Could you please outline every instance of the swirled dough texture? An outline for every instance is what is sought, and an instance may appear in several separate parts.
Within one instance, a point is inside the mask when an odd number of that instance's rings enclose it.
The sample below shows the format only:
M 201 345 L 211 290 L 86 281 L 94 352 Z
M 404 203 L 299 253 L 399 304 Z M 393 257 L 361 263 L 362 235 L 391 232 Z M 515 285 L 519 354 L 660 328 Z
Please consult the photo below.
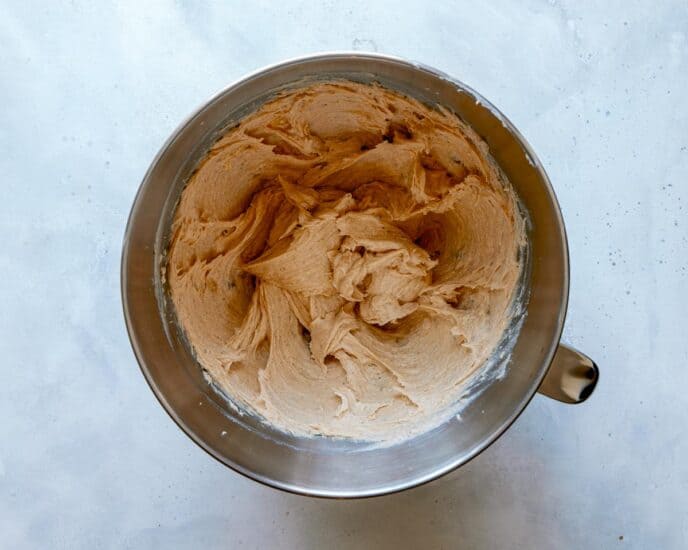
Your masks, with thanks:
M 417 434 L 449 416 L 469 377 L 483 364 L 499 342 L 511 314 L 511 303 L 520 273 L 519 248 L 524 242 L 524 225 L 513 192 L 489 156 L 486 144 L 455 116 L 376 85 L 332 81 L 285 92 L 243 120 L 214 144 L 184 189 L 174 219 L 166 273 L 177 316 L 202 366 L 232 399 L 282 429 L 301 435 L 319 434 L 382 441 Z

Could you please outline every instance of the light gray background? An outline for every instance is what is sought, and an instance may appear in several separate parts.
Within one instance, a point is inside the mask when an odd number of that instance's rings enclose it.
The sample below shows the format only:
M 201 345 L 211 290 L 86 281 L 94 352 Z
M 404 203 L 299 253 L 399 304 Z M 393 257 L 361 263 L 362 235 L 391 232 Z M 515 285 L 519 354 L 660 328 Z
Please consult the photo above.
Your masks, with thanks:
M 671 2 L 461 2 L 286 2 L 196 3 L 192 2 L 40 3 L 0 2 L 0 338 L 0 548 L 686 548 L 688 544 L 688 399 L 685 389 L 688 380 L 688 5 L 682 0 Z M 509 116 L 538 152 L 556 188 L 567 223 L 572 261 L 571 301 L 564 339 L 591 354 L 602 367 L 602 380 L 590 402 L 573 408 L 537 396 L 506 436 L 466 467 L 426 486 L 397 495 L 354 502 L 316 500 L 280 493 L 239 476 L 206 456 L 167 417 L 140 375 L 126 335 L 119 298 L 119 260 L 126 218 L 139 183 L 152 157 L 181 119 L 212 94 L 245 73 L 292 56 L 332 49 L 376 50 L 421 61 L 452 74 L 484 94 Z

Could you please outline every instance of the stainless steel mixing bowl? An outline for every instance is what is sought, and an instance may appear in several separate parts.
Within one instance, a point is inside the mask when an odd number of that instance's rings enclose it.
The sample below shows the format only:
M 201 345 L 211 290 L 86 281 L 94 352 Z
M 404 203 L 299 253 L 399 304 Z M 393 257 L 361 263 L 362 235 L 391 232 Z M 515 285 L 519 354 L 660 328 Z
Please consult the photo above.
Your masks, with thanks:
M 552 187 L 540 162 L 522 136 L 498 110 L 467 86 L 431 68 L 387 56 L 358 53 L 320 54 L 285 62 L 253 74 L 232 85 L 207 102 L 174 132 L 150 165 L 135 199 L 124 238 L 121 279 L 125 319 L 136 358 L 154 393 L 171 417 L 198 445 L 227 466 L 267 485 L 303 494 L 332 497 L 359 497 L 390 493 L 429 481 L 469 461 L 505 432 L 537 391 L 569 403 L 581 402 L 592 392 L 598 376 L 597 366 L 585 356 L 559 343 L 566 311 L 569 283 L 568 250 L 563 220 Z M 439 104 L 457 113 L 485 139 L 496 161 L 509 178 L 530 217 L 529 235 L 531 264 L 527 312 L 504 377 L 489 384 L 457 417 L 427 433 L 388 447 L 322 437 L 298 438 L 271 428 L 250 415 L 242 415 L 209 385 L 175 324 L 174 315 L 165 292 L 162 270 L 170 223 L 178 197 L 194 166 L 221 132 L 282 88 L 303 84 L 314 79 L 347 79 L 366 82 L 376 81 L 430 104 Z

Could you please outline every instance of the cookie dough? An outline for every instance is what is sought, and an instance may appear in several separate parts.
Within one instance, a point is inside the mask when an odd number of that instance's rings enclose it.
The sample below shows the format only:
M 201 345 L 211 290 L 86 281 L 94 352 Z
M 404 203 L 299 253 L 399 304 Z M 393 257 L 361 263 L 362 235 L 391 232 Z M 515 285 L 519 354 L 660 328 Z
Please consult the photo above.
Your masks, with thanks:
M 428 429 L 450 415 L 468 380 L 496 347 L 511 316 L 511 305 L 521 270 L 519 251 L 525 244 L 524 222 L 511 187 L 492 162 L 486 144 L 455 116 L 379 86 L 331 81 L 285 92 L 261 107 L 215 143 L 188 182 L 176 211 L 168 254 L 167 278 L 177 317 L 202 367 L 234 402 L 280 428 L 299 435 L 323 435 L 382 441 L 406 437 Z

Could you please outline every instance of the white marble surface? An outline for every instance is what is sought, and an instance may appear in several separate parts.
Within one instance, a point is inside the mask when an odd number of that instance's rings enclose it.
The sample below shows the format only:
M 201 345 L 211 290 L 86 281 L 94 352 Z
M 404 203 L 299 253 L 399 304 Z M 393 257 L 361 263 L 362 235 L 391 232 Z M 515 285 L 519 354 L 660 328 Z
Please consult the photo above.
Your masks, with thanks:
M 686 429 L 688 369 L 688 7 L 684 0 L 653 2 L 502 1 L 485 3 L 325 2 L 253 2 L 208 4 L 191 2 L 0 2 L 0 229 L 0 351 L 3 379 L 0 389 L 0 548 L 684 548 L 688 547 L 688 434 Z M 555 185 L 568 226 L 572 264 L 571 304 L 564 338 L 599 360 L 603 379 L 587 404 L 571 408 L 538 396 L 512 429 L 485 453 L 464 468 L 426 486 L 394 496 L 348 502 L 316 500 L 280 493 L 239 476 L 210 459 L 173 424 L 154 398 L 139 371 L 126 336 L 119 298 L 119 261 L 125 221 L 138 184 L 155 152 L 179 121 L 208 96 L 244 73 L 288 57 L 331 49 L 368 49 L 400 55 L 431 64 L 469 83 L 500 107 L 520 128 L 541 157 Z

